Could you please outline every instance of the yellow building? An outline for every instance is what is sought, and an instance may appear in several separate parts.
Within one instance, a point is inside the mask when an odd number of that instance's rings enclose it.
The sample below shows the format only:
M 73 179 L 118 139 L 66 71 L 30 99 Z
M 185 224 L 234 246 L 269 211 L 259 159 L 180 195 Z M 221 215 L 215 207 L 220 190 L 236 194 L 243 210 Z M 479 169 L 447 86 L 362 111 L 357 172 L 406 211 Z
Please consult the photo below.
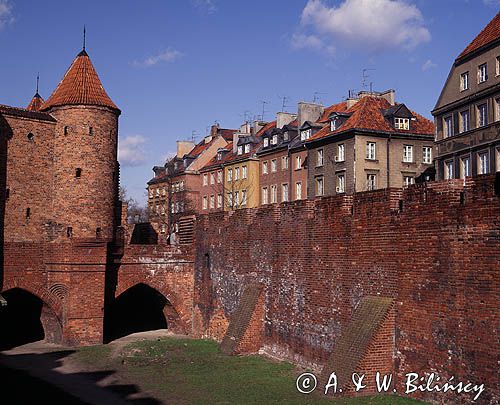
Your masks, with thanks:
M 254 156 L 247 155 L 239 159 L 236 155 L 234 161 L 228 161 L 224 168 L 224 186 L 225 202 L 224 207 L 226 211 L 244 208 L 251 208 L 259 206 L 259 160 Z

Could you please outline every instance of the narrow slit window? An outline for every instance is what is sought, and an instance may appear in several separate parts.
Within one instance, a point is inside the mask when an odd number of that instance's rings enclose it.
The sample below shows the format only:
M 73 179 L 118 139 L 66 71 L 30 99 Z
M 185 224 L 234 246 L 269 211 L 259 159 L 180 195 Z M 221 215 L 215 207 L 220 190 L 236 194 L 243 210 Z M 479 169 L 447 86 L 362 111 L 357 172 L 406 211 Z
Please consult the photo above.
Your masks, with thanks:
M 66 231 L 68 239 L 69 238 L 71 238 L 73 236 L 73 232 L 72 227 L 67 227 Z
M 64 135 L 68 135 L 69 133 L 69 128 L 70 127 L 66 126 L 64 128 Z
M 26 218 L 29 219 L 31 215 L 31 211 L 29 207 L 27 208 L 26 209 Z
M 80 178 L 82 173 L 82 169 L 81 168 L 77 168 L 75 173 L 75 177 L 78 178 Z
M 89 135 L 92 135 L 90 136 L 94 135 L 93 127 L 89 127 Z

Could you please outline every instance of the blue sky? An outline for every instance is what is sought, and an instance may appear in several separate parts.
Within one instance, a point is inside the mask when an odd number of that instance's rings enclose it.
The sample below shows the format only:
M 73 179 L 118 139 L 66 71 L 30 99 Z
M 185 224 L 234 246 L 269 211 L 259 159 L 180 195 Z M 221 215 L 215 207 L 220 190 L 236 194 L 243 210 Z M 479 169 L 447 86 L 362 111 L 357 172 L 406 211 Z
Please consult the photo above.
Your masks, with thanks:
M 366 69 L 375 90 L 396 89 L 397 99 L 428 118 L 454 59 L 499 10 L 500 1 L 496 0 L 193 0 L 40 1 L 28 0 L 0 0 L 0 104 L 26 106 L 34 93 L 36 73 L 40 72 L 40 92 L 45 99 L 49 96 L 81 48 L 83 24 L 87 25 L 87 50 L 109 95 L 122 111 L 120 122 L 120 154 L 122 182 L 134 198 L 144 202 L 144 185 L 152 175 L 151 166 L 163 163 L 166 156 L 174 152 L 176 139 L 190 139 L 193 133 L 200 139 L 215 120 L 226 128 L 237 127 L 246 116 L 262 115 L 262 101 L 266 101 L 264 118 L 270 120 L 281 107 L 281 97 L 287 96 L 287 110 L 294 111 L 298 101 L 313 101 L 315 97 L 326 105 L 341 101 L 348 91 L 362 89 L 362 70 Z

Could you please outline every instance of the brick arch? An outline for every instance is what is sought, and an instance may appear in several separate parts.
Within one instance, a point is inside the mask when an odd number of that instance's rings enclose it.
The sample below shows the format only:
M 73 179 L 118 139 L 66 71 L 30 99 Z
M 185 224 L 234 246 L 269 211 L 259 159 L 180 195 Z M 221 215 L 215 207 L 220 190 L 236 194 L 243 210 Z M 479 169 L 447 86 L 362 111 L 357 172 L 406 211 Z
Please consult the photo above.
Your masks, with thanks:
M 141 284 L 145 285 L 157 291 L 165 297 L 170 304 L 170 308 L 166 308 L 166 312 L 165 315 L 170 322 L 175 321 L 175 331 L 184 333 L 187 332 L 190 324 L 190 314 L 189 309 L 186 305 L 174 291 L 161 280 L 158 277 L 147 280 L 139 280 L 127 278 L 118 283 L 115 293 L 115 300 L 119 298 L 122 294 L 132 288 Z
M 42 312 L 40 315 L 40 320 L 43 328 L 46 341 L 52 343 L 62 343 L 63 337 L 62 304 L 49 291 L 37 286 L 30 286 L 19 283 L 17 280 L 12 283 L 3 286 L 2 293 L 5 293 L 15 289 L 21 290 L 27 292 L 37 298 L 42 302 Z

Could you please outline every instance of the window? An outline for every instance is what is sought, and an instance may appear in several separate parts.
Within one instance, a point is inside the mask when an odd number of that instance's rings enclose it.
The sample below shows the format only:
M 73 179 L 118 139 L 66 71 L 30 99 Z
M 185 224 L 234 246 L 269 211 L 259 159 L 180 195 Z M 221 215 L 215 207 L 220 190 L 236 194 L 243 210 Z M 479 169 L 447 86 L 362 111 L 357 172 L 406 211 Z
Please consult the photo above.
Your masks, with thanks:
M 33 142 L 34 141 L 34 137 L 33 132 L 32 134 L 31 132 L 27 134 L 27 137 L 30 142 Z
M 337 128 L 337 118 L 335 118 L 330 121 L 330 129 L 331 131 L 335 131 Z
M 310 129 L 305 130 L 301 131 L 301 140 L 303 141 L 309 139 L 311 136 L 312 130 Z
M 179 191 L 185 190 L 184 189 L 184 184 L 185 184 L 183 180 L 179 182 Z
M 453 160 L 451 160 L 445 162 L 445 179 L 448 180 L 453 179 L 454 174 L 453 165 Z
M 217 155 L 217 159 L 219 162 L 222 158 L 222 152 L 218 152 Z
M 268 147 L 269 145 L 269 138 L 265 137 L 263 141 L 263 145 L 264 147 Z
M 239 195 L 239 191 L 235 191 L 234 194 L 234 205 L 235 207 L 239 207 L 240 202 Z
M 268 189 L 267 187 L 263 187 L 262 190 L 262 204 L 268 204 Z
M 477 126 L 480 127 L 484 126 L 488 124 L 487 115 L 487 105 L 485 102 L 484 104 L 478 105 L 477 108 Z
M 376 158 L 376 143 L 374 142 L 367 142 L 366 149 L 366 159 L 373 160 L 377 159 Z
M 242 166 L 242 179 L 247 179 L 248 175 L 248 173 L 247 166 Z
M 460 90 L 463 91 L 469 89 L 469 72 L 465 72 L 460 75 Z
M 427 164 L 431 164 L 432 162 L 432 147 L 426 146 L 424 146 L 423 149 L 423 163 Z
M 247 205 L 248 198 L 248 194 L 246 189 L 244 189 L 240 192 L 242 193 L 242 198 L 241 205 Z
M 203 177 L 203 186 L 207 186 L 208 184 L 208 174 L 204 174 Z
M 215 208 L 215 195 L 211 195 L 210 198 L 209 206 L 211 209 Z
M 164 186 L 162 190 L 162 195 L 165 196 L 166 194 L 166 189 Z
M 286 184 L 282 184 L 282 200 L 283 202 L 288 201 L 289 197 L 289 191 L 288 184 L 284 183 Z
M 232 192 L 228 192 L 227 194 L 228 206 L 232 208 L 233 206 L 233 196 Z
M 153 198 L 154 196 L 154 194 L 153 189 L 149 189 L 149 198 Z
M 413 162 L 413 146 L 411 145 L 404 145 L 403 152 L 403 162 L 407 162 L 408 163 Z
M 343 162 L 345 159 L 345 145 L 343 144 L 339 144 L 338 146 L 338 150 L 336 160 L 338 162 Z
M 403 176 L 403 185 L 406 187 L 410 185 L 414 184 L 414 177 L 410 176 Z
M 278 160 L 275 159 L 271 160 L 271 170 L 272 172 L 276 172 L 277 170 L 277 161 Z
M 323 149 L 318 149 L 317 152 L 317 166 L 323 166 L 324 160 L 324 153 Z
M 230 182 L 231 182 L 233 177 L 233 173 L 232 169 L 228 169 L 227 176 L 227 181 Z
M 64 135 L 68 135 L 69 133 L 69 127 L 67 126 L 65 126 L 63 130 L 64 134 Z
M 409 130 L 409 125 L 410 121 L 409 118 L 403 118 L 395 117 L 394 121 L 395 125 L 395 129 L 404 130 Z
M 155 191 L 156 196 L 159 196 L 160 194 L 159 188 L 156 188 Z
M 295 186 L 295 197 L 297 200 L 302 198 L 302 184 L 301 182 L 297 182 Z
M 468 156 L 466 157 L 461 158 L 460 163 L 460 178 L 464 178 L 470 176 L 470 159 Z
M 470 130 L 470 118 L 469 111 L 467 110 L 465 111 L 460 112 L 460 132 L 465 132 Z
M 285 133 L 284 131 L 283 137 L 284 141 L 288 141 L 289 139 L 289 134 L 287 130 Z
M 219 170 L 217 173 L 217 182 L 219 185 L 222 181 L 222 170 Z
M 341 174 L 337 175 L 337 183 L 336 192 L 339 193 L 345 193 L 345 176 L 344 174 Z
M 500 74 L 500 56 L 497 56 L 496 59 L 496 76 L 499 76 Z
M 82 173 L 82 169 L 80 168 L 76 168 L 75 176 L 76 178 L 80 178 Z M 159 189 L 156 190 L 159 191 Z
M 205 196 L 204 195 L 202 204 L 203 210 L 206 210 L 208 207 L 208 198 L 209 197 Z
M 486 152 L 482 152 L 478 153 L 478 174 L 487 174 L 489 171 L 489 158 L 487 150 Z
M 164 215 L 165 215 L 165 207 L 166 206 L 162 205 L 161 210 L 161 214 Z
M 376 174 L 367 174 L 367 190 L 374 190 L 376 187 Z
M 73 234 L 73 230 L 72 227 L 67 227 L 66 231 L 68 239 L 69 238 L 71 238 Z
M 237 155 L 241 155 L 243 152 L 243 146 L 241 145 L 240 144 L 237 148 Z
M 213 173 L 210 173 L 210 184 L 213 185 L 215 184 L 215 173 L 211 172 Z
M 494 106 L 495 104 L 495 121 L 500 121 L 500 98 L 496 98 L 495 101 Z
M 500 172 L 500 147 L 497 147 L 495 150 L 495 156 L 496 168 L 496 172 Z M 8 197 L 8 188 L 7 190 L 7 199 Z
M 452 117 L 451 115 L 444 118 L 444 135 L 445 137 L 449 137 L 453 136 L 453 128 L 452 121 Z
M 321 176 L 316 178 L 316 196 L 323 196 L 324 194 L 324 181 L 323 176 Z
M 245 144 L 245 145 L 244 149 L 245 153 L 249 153 L 250 151 L 250 144 Z
M 264 174 L 268 174 L 268 161 L 264 161 L 262 164 L 262 173 Z
M 289 157 L 287 156 L 283 156 L 282 158 L 282 162 L 281 167 L 282 165 L 282 170 L 284 170 L 288 169 L 289 165 Z
M 300 155 L 298 156 L 296 156 L 296 160 L 295 167 L 296 170 L 300 170 L 302 166 L 302 159 Z
M 241 168 L 237 167 L 234 170 L 234 180 L 237 181 L 239 180 L 240 176 L 240 169 Z
M 221 193 L 220 192 L 217 196 L 217 208 L 222 208 L 223 198 Z
M 89 135 L 93 136 L 92 135 L 94 134 L 93 127 L 89 127 Z
M 486 81 L 487 79 L 487 63 L 478 66 L 478 83 L 482 83 Z
M 277 203 L 277 185 L 271 185 L 271 203 Z
M 272 136 L 271 143 L 272 145 L 276 145 L 278 142 L 278 137 L 276 134 Z

